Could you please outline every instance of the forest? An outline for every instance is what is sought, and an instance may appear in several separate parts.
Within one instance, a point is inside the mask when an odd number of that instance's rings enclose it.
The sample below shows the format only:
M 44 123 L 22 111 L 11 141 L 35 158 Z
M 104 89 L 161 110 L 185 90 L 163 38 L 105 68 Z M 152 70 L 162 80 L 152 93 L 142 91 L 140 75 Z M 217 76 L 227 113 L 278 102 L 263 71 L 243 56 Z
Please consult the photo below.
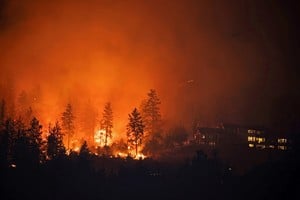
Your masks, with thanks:
M 21 115 L 15 117 L 9 116 L 6 111 L 6 102 L 2 99 L 1 106 L 0 163 L 1 172 L 1 199 L 118 199 L 122 198 L 139 199 L 151 199 L 155 198 L 164 199 L 221 199 L 253 199 L 281 199 L 296 193 L 296 189 L 299 185 L 295 177 L 299 172 L 298 148 L 294 148 L 287 156 L 279 160 L 271 160 L 253 168 L 245 174 L 237 174 L 234 169 L 220 158 L 208 156 L 198 145 L 188 151 L 193 151 L 192 157 L 184 152 L 189 143 L 189 132 L 182 126 L 173 126 L 167 133 L 163 133 L 163 124 L 159 105 L 161 103 L 155 90 L 151 89 L 139 109 L 135 108 L 128 115 L 128 121 L 125 136 L 118 140 L 113 140 L 114 128 L 113 108 L 110 102 L 105 103 L 99 125 L 99 129 L 89 137 L 81 139 L 79 146 L 72 141 L 76 134 L 75 117 L 71 103 L 67 104 L 59 119 L 45 129 L 37 118 L 33 116 L 31 120 Z

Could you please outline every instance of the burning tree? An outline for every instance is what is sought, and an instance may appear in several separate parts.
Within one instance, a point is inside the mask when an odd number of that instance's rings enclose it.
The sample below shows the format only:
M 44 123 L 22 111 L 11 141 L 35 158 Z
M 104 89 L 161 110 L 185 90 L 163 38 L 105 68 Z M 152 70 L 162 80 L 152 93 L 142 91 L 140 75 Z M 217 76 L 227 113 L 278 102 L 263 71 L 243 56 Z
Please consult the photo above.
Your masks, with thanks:
M 142 114 L 143 121 L 145 124 L 145 131 L 148 135 L 152 137 L 153 135 L 154 134 L 159 133 L 161 130 L 161 117 L 160 108 L 159 106 L 161 103 L 155 90 L 153 89 L 151 89 L 148 94 L 148 98 L 142 102 L 141 108 L 142 110 L 141 114 Z
M 50 159 L 53 159 L 60 156 L 65 154 L 65 148 L 63 144 L 63 135 L 61 131 L 61 129 L 58 122 L 56 122 L 55 126 L 51 127 L 51 125 L 49 125 L 49 135 L 47 138 L 47 154 Z
M 67 103 L 66 109 L 62 114 L 62 118 L 61 116 L 62 122 L 62 127 L 64 131 L 65 135 L 67 135 L 67 149 L 69 149 L 70 138 L 74 135 L 74 129 L 75 129 L 74 125 L 74 121 L 75 117 L 74 118 L 72 107 L 70 103 L 68 105 Z
M 127 126 L 127 138 L 128 146 L 130 147 L 134 147 L 135 149 L 136 157 L 138 154 L 138 146 L 142 143 L 142 139 L 144 134 L 144 127 L 141 115 L 135 107 L 131 114 L 129 114 L 129 122 Z
M 161 125 L 162 125 L 161 118 L 160 107 L 159 107 L 161 103 L 155 90 L 151 89 L 148 93 L 147 99 L 145 99 L 142 103 L 141 107 L 142 111 L 141 113 L 143 121 L 145 125 L 145 135 L 146 133 L 145 142 L 145 146 L 143 151 L 149 154 L 149 153 L 153 155 L 157 153 L 162 145 L 161 146 L 162 141 L 161 130 L 162 132 Z
M 107 104 L 106 102 L 104 109 L 102 119 L 100 123 L 101 129 L 105 130 L 104 137 L 104 146 L 106 147 L 108 142 L 108 138 L 110 138 L 112 137 L 113 119 L 113 114 L 110 102 L 108 102 Z

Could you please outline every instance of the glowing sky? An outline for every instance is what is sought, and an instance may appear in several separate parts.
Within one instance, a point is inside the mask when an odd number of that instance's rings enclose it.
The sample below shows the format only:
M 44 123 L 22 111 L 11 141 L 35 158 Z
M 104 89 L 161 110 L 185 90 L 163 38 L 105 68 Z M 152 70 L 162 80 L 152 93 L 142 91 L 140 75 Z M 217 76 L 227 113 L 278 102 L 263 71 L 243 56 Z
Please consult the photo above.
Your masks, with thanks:
M 56 120 L 67 102 L 72 102 L 77 113 L 84 113 L 87 105 L 97 113 L 101 112 L 105 102 L 111 101 L 120 132 L 126 123 L 128 113 L 135 107 L 138 107 L 150 88 L 155 88 L 161 98 L 163 115 L 167 121 L 190 124 L 196 118 L 207 124 L 223 121 L 262 124 L 269 123 L 274 108 L 271 102 L 290 96 L 297 96 L 297 78 L 293 71 L 297 63 L 294 41 L 294 15 L 289 13 L 291 6 L 286 3 L 239 0 L 220 1 L 180 0 L 164 0 L 126 1 L 104 0 L 70 1 L 66 0 L 54 1 L 33 0 L 23 1 L 15 0 L 11 1 L 1 0 L 0 33 L 0 60 L 1 96 L 6 96 L 8 84 L 13 84 L 15 97 L 23 90 L 30 91 L 38 86 L 42 94 L 38 108 L 40 117 L 46 122 Z

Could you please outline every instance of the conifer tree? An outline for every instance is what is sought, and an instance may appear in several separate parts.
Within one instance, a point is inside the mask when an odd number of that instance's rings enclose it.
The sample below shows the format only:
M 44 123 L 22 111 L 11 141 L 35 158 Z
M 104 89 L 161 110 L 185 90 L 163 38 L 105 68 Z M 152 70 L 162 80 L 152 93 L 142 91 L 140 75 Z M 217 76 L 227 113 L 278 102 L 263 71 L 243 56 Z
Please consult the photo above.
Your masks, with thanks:
M 35 117 L 31 120 L 30 125 L 30 127 L 27 132 L 28 132 L 27 134 L 29 138 L 29 143 L 32 153 L 33 159 L 38 163 L 43 160 L 44 160 L 44 156 L 43 152 L 44 148 L 44 143 L 42 139 L 42 125 L 40 125 L 39 121 Z
M 135 107 L 131 114 L 129 114 L 129 122 L 127 126 L 127 141 L 129 146 L 135 148 L 135 156 L 137 156 L 138 152 L 138 146 L 141 145 L 143 136 L 144 134 L 144 127 L 141 115 L 140 114 L 136 108 Z
M 142 112 L 141 111 L 143 121 L 145 125 L 145 131 L 151 139 L 154 136 L 152 135 L 159 133 L 161 130 L 161 118 L 160 107 L 159 107 L 161 103 L 155 90 L 153 89 L 152 89 L 148 92 L 147 96 L 149 97 L 143 101 L 141 106 Z
M 110 102 L 109 102 L 105 104 L 104 110 L 102 116 L 101 125 L 101 129 L 103 129 L 105 130 L 104 141 L 104 146 L 107 146 L 108 141 L 109 140 L 107 139 L 112 137 L 113 119 L 113 113 Z
M 62 122 L 62 127 L 64 135 L 68 136 L 67 137 L 67 148 L 69 151 L 70 144 L 70 140 L 71 138 L 74 134 L 75 127 L 74 125 L 74 121 L 75 117 L 74 116 L 72 107 L 70 103 L 68 104 L 67 105 L 65 110 L 62 114 L 62 118 L 61 116 Z
M 63 134 L 62 134 L 60 126 L 58 122 L 56 122 L 56 124 L 52 127 L 53 126 L 49 125 L 49 134 L 47 138 L 47 154 L 50 159 L 54 159 L 65 154 L 66 151 L 64 146 L 63 143 Z

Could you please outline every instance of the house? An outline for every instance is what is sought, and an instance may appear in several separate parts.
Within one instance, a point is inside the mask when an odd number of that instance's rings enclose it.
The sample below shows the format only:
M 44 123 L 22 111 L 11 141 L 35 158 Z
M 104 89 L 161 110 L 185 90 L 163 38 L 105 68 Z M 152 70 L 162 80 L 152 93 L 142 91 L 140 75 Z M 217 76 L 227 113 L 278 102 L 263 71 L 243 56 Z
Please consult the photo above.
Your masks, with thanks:
M 219 128 L 203 127 L 199 127 L 194 134 L 194 143 L 211 146 L 217 146 L 221 144 L 223 145 L 246 146 L 249 148 L 260 149 L 286 150 L 290 147 L 291 141 L 286 134 L 278 134 L 276 130 L 270 130 L 265 128 L 261 126 L 245 125 L 229 124 L 222 124 Z

